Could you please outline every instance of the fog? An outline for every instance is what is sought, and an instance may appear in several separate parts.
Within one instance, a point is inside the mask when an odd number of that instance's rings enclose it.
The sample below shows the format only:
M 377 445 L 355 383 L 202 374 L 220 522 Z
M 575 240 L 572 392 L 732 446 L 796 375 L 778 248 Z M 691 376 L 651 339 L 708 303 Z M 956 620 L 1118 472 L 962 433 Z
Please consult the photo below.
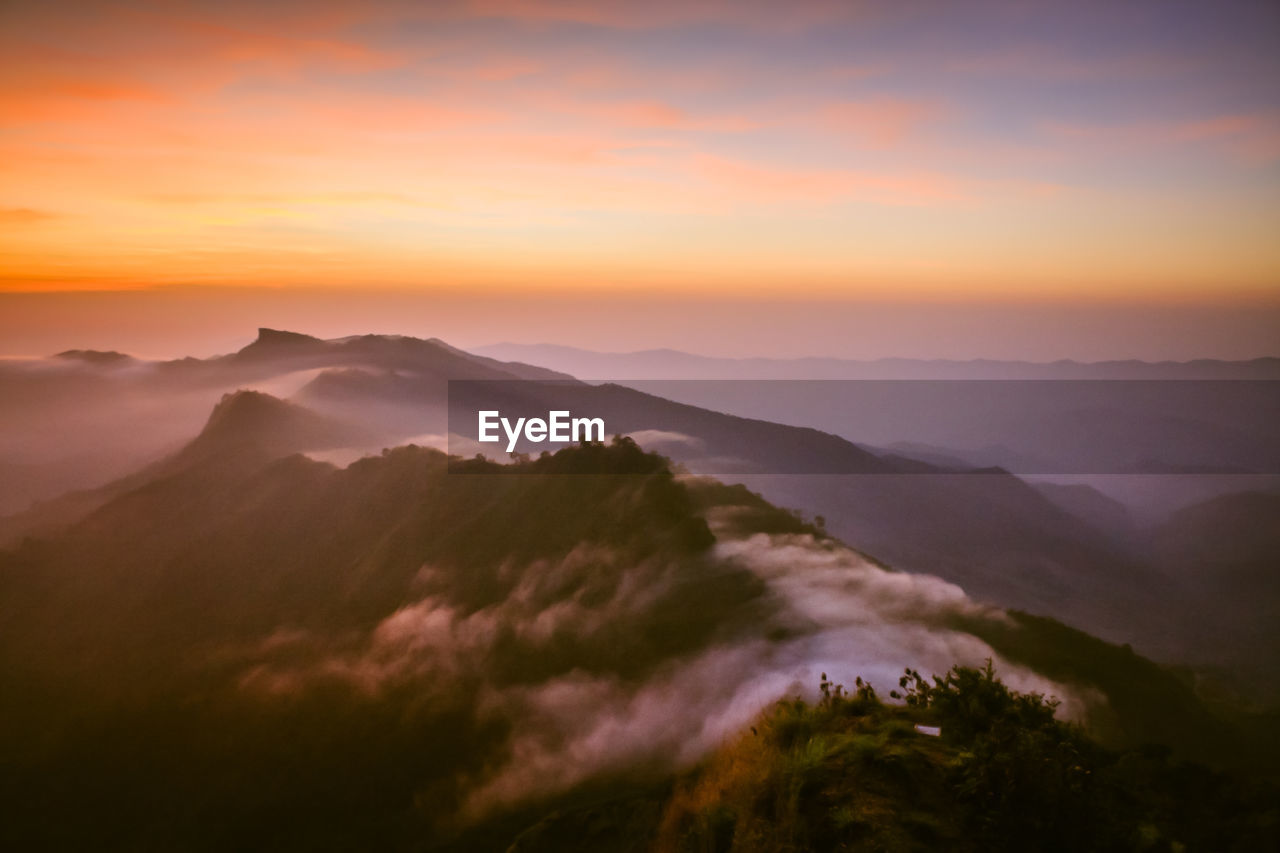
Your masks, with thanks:
M 510 722 L 510 741 L 482 776 L 466 779 L 463 813 L 472 819 L 534 799 L 551 797 L 593 778 L 669 772 L 687 767 L 741 729 L 773 701 L 793 695 L 814 699 L 821 672 L 850 685 L 859 675 L 887 694 L 906 667 L 941 674 L 957 663 L 976 666 L 992 657 L 1004 681 L 1017 689 L 1061 698 L 1064 718 L 1082 720 L 1105 701 L 1098 692 L 1058 684 L 1004 659 L 978 638 L 947 626 L 955 616 L 1005 619 L 1001 610 L 972 601 L 957 587 L 934 578 L 886 571 L 838 543 L 803 535 L 734 537 L 730 524 L 719 524 L 714 560 L 726 569 L 745 568 L 766 584 L 769 618 L 750 627 L 740 626 L 697 653 L 661 661 L 641 678 L 577 667 L 550 678 L 524 683 L 503 683 L 513 647 L 536 651 L 569 637 L 587 644 L 605 641 L 603 629 L 610 624 L 633 624 L 679 586 L 686 565 L 657 562 L 621 568 L 621 579 L 606 601 L 584 602 L 591 590 L 566 581 L 626 558 L 595 547 L 579 547 L 562 560 L 503 566 L 499 574 L 520 579 L 504 601 L 469 613 L 432 595 L 401 607 L 364 636 L 337 640 L 280 630 L 245 652 L 241 688 L 267 702 L 338 681 L 374 697 L 410 683 L 423 702 L 445 702 L 477 678 L 476 715 Z M 420 580 L 428 584 L 439 569 L 423 567 Z

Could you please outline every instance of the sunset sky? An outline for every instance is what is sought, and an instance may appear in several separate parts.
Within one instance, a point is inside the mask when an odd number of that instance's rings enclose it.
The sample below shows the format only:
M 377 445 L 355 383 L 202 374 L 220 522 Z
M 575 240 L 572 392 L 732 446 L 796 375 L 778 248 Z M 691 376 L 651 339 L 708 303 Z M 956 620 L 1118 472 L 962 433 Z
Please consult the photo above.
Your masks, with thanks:
M 1202 305 L 1225 311 L 1280 303 L 1280 6 L 1275 3 L 577 2 L 573 0 L 473 0 L 469 2 L 5 2 L 0 13 L 0 292 L 216 287 L 530 296 L 792 300 L 919 300 L 944 302 Z

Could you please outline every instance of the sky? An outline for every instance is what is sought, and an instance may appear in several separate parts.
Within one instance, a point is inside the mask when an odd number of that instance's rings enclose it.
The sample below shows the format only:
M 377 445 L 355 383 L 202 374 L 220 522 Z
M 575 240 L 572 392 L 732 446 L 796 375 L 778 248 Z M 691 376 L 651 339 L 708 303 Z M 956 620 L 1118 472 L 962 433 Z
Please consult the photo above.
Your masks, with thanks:
M 715 354 L 926 355 L 933 357 L 1243 357 L 1278 353 L 1280 278 L 1280 5 L 1273 2 L 625 2 L 561 0 L 465 0 L 438 2 L 0 2 L 0 311 L 0 352 L 29 354 L 78 330 L 147 347 L 146 334 L 187 322 L 175 305 L 205 304 L 204 347 L 228 344 L 264 312 L 329 332 L 348 318 L 375 325 L 422 325 L 432 305 L 447 305 L 456 336 L 479 343 L 510 339 L 628 348 L 667 344 Z M 738 327 L 672 332 L 664 317 L 742 318 Z M 762 338 L 782 304 L 790 320 Z M 626 305 L 639 325 L 615 321 Z

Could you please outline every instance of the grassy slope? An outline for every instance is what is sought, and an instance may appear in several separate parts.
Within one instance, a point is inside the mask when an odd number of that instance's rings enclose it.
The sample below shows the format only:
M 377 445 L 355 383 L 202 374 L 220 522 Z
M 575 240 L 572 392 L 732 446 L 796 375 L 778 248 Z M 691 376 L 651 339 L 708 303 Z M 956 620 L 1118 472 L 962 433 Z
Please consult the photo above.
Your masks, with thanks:
M 1007 690 L 991 672 L 956 668 L 942 678 L 908 682 L 907 706 L 887 706 L 862 684 L 852 698 L 827 683 L 817 705 L 784 700 L 677 784 L 653 837 L 652 849 L 672 853 L 742 853 L 746 851 L 1003 850 L 1271 850 L 1280 840 L 1280 813 L 1274 784 L 1251 783 L 1171 759 L 1167 751 L 1149 749 L 1116 751 L 1100 746 L 1077 727 L 1054 719 L 1052 701 Z M 940 738 L 918 733 L 917 723 L 941 727 Z

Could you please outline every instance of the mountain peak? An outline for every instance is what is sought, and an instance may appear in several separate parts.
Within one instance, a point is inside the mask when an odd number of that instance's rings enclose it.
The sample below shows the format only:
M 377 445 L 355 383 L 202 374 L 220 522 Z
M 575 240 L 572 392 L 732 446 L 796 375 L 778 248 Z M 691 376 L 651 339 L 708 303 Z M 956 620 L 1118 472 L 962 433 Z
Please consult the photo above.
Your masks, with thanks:
M 113 366 L 133 362 L 133 357 L 117 351 L 106 351 L 87 349 L 72 349 L 55 354 L 54 358 L 71 361 L 79 361 L 96 365 L 109 365 Z
M 238 390 L 223 395 L 210 414 L 209 418 L 196 441 L 206 444 L 214 444 L 288 431 L 293 422 L 305 419 L 311 413 L 307 410 L 263 392 L 248 390 Z
M 224 394 L 212 411 L 203 432 L 207 433 L 213 430 L 224 429 L 230 424 L 239 424 L 247 422 L 264 422 L 281 417 L 286 417 L 290 412 L 298 407 L 264 392 L 242 389 Z
M 321 339 L 308 335 L 284 330 L 277 330 L 261 326 L 258 330 L 258 336 L 255 342 L 257 344 L 271 345 L 280 344 L 316 343 L 321 342 Z
M 258 331 L 258 336 L 253 342 L 239 351 L 239 355 L 266 353 L 275 354 L 302 350 L 324 345 L 325 341 L 309 335 L 287 331 L 261 327 Z
M 274 453 L 284 453 L 349 445 L 369 440 L 365 431 L 323 416 L 307 408 L 258 391 L 240 390 L 224 395 L 212 411 L 205 427 L 185 452 L 199 454 L 252 444 Z

